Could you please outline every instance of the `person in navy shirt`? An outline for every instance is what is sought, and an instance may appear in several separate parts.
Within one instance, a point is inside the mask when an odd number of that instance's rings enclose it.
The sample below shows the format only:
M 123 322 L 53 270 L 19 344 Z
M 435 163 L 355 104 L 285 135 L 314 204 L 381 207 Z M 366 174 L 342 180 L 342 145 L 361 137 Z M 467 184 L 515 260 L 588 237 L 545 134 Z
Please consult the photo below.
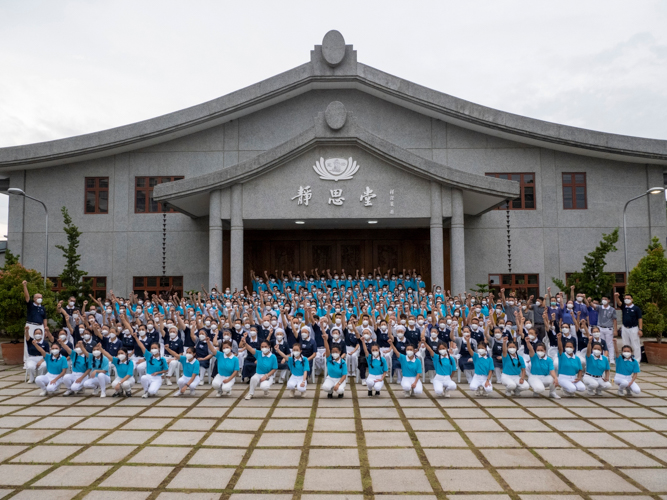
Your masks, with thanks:
M 30 337 L 29 325 L 25 325 L 25 339 L 27 347 L 27 355 L 25 365 L 28 377 L 28 383 L 34 383 L 36 375 L 42 375 L 46 373 L 47 369 L 42 352 L 46 352 L 50 350 L 50 345 L 46 339 L 41 328 L 37 328 L 33 330 L 33 338 Z
M 168 327 L 168 337 L 166 332 L 164 332 L 164 345 L 165 349 L 171 356 L 171 358 L 166 358 L 169 365 L 169 369 L 166 378 L 166 383 L 168 386 L 172 385 L 171 379 L 182 364 L 180 359 L 184 353 L 184 348 L 183 341 L 180 337 L 178 329 L 174 324 Z

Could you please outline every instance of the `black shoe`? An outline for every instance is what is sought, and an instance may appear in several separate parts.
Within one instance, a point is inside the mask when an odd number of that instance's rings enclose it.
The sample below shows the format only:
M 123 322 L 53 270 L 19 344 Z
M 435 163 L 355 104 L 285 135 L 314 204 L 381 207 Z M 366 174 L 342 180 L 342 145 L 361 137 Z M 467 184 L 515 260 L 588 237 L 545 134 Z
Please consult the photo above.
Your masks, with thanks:
M 375 394 L 375 396 L 379 396 L 380 395 L 380 391 L 376 391 Z
M 372 397 L 373 393 L 373 392 L 372 390 L 368 390 L 368 396 L 371 397 Z
M 344 397 L 344 394 L 340 394 L 336 397 L 338 397 L 338 399 L 340 399 Z
M 333 398 L 333 394 L 332 393 L 328 393 L 327 397 L 329 398 L 327 399 L 331 399 Z
M 131 390 L 127 390 L 129 391 L 126 391 L 125 395 L 128 397 L 131 397 L 132 395 L 132 394 Z
M 118 397 L 122 394 L 118 391 L 117 391 L 113 393 L 112 397 Z

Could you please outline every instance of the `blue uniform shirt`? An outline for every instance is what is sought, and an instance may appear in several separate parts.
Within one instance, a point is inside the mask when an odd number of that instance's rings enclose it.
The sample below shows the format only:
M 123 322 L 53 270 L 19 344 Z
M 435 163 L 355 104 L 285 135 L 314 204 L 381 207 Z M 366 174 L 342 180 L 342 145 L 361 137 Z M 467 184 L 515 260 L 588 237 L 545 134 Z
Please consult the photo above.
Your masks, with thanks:
M 401 366 L 402 373 L 404 377 L 416 377 L 416 375 L 422 373 L 422 368 L 421 361 L 414 355 L 411 362 L 405 354 L 401 354 L 399 358 Z
M 640 373 L 640 369 L 639 364 L 636 359 L 630 359 L 626 360 L 622 355 L 617 357 L 616 362 L 616 373 L 621 375 L 630 376 L 634 373 Z
M 183 376 L 190 378 L 194 375 L 199 375 L 200 371 L 200 365 L 198 360 L 194 356 L 192 362 L 188 361 L 186 356 L 182 355 L 178 358 L 183 367 Z
M 509 354 L 503 357 L 502 362 L 502 372 L 506 374 L 512 376 L 521 374 L 521 369 L 524 368 L 525 370 L 525 362 L 522 356 L 517 355 L 517 357 L 512 359 Z
M 381 355 L 378 359 L 373 358 L 372 354 L 369 354 L 366 358 L 370 375 L 379 376 L 388 370 L 387 366 L 386 361 Z
M 134 368 L 133 362 L 126 359 L 126 362 L 121 362 L 117 357 L 113 357 L 112 364 L 116 367 L 116 371 L 118 378 L 122 379 L 126 376 L 132 376 Z
M 80 355 L 73 351 L 70 355 L 70 359 L 72 364 L 72 373 L 83 373 L 90 368 L 88 361 L 88 357 L 84 355 Z
M 95 358 L 91 353 L 88 360 L 91 370 L 102 370 L 105 374 L 109 375 L 109 363 L 107 358 L 102 355 L 101 354 L 99 358 Z
M 605 371 L 610 370 L 610 366 L 608 358 L 602 354 L 599 358 L 596 358 L 592 355 L 586 357 L 586 373 L 593 376 L 602 376 Z
M 344 375 L 348 374 L 347 368 L 347 364 L 340 358 L 336 361 L 334 361 L 331 355 L 326 358 L 327 360 L 327 366 L 328 376 L 335 379 L 341 378 Z
M 226 378 L 230 377 L 235 371 L 239 371 L 239 361 L 237 357 L 230 353 L 230 355 L 228 358 L 221 350 L 216 353 L 217 362 L 218 374 Z
M 489 356 L 481 357 L 476 351 L 473 355 L 474 370 L 474 374 L 488 376 L 489 372 L 494 370 L 493 360 Z
M 164 357 L 154 358 L 151 352 L 147 349 L 144 354 L 146 361 L 146 371 L 148 375 L 153 375 L 155 372 L 167 370 L 167 363 Z
M 68 368 L 67 358 L 61 355 L 57 358 L 53 358 L 51 354 L 47 354 L 44 358 L 47 368 L 47 373 L 55 375 L 59 375 L 63 370 Z
M 310 371 L 310 368 L 308 359 L 301 356 L 298 360 L 291 356 L 289 356 L 287 363 L 291 374 L 298 377 L 302 377 L 304 373 Z
M 277 359 L 274 354 L 270 354 L 267 356 L 263 355 L 260 351 L 257 358 L 256 373 L 262 375 L 268 374 L 272 370 L 277 370 L 278 366 Z
M 535 375 L 544 376 L 548 375 L 554 370 L 554 366 L 553 361 L 550 357 L 546 356 L 543 358 L 539 358 L 536 354 L 531 357 L 531 374 Z
M 558 373 L 561 374 L 571 376 L 576 376 L 582 368 L 581 360 L 578 356 L 574 354 L 570 357 L 565 353 L 559 355 L 559 364 Z
M 455 359 L 449 356 L 440 356 L 438 353 L 433 359 L 434 367 L 437 375 L 450 376 L 453 372 L 457 370 L 457 364 Z

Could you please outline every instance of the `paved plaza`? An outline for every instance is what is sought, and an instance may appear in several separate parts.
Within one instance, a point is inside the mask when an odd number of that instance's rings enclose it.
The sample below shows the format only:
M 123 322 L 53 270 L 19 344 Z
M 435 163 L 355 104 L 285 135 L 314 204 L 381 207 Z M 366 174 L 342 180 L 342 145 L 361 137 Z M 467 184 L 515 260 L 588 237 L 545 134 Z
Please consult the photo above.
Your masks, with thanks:
M 328 399 L 311 384 L 305 398 L 291 398 L 283 386 L 275 385 L 269 396 L 244 401 L 247 384 L 237 384 L 231 398 L 216 398 L 210 385 L 202 386 L 195 397 L 172 398 L 172 389 L 163 385 L 158 398 L 142 399 L 139 386 L 133 398 L 63 397 L 39 398 L 36 386 L 25 384 L 21 369 L 0 365 L 0 498 L 53 500 L 152 499 L 317 499 L 408 498 L 499 499 L 667 499 L 667 368 L 644 365 L 638 381 L 643 394 L 629 399 L 617 397 L 615 389 L 598 398 L 578 397 L 555 400 L 525 396 L 510 400 L 498 389 L 488 398 L 476 398 L 459 389 L 448 399 L 435 399 L 428 383 L 423 397 L 405 399 L 399 386 L 393 385 L 379 397 L 369 398 L 364 387 L 357 385 L 341 399 Z

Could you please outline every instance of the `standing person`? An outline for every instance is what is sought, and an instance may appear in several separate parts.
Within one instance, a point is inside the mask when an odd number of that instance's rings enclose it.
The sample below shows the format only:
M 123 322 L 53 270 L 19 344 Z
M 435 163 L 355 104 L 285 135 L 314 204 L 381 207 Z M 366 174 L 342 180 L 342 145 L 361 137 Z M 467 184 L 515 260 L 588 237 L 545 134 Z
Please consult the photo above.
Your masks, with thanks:
M 245 398 L 247 400 L 253 399 L 256 387 L 259 385 L 260 389 L 264 391 L 264 395 L 268 395 L 270 389 L 274 381 L 274 376 L 278 366 L 276 355 L 271 353 L 270 343 L 264 339 L 260 344 L 260 353 L 250 345 L 245 343 L 245 336 L 240 347 L 245 347 L 251 355 L 255 357 L 256 361 L 256 367 L 255 374 L 250 378 L 249 391 Z
M 415 354 L 415 348 L 409 344 L 406 348 L 405 354 L 400 353 L 393 344 L 393 338 L 391 337 L 387 340 L 393 350 L 395 355 L 398 357 L 401 364 L 402 374 L 401 385 L 405 393 L 405 397 L 411 397 L 413 394 L 418 395 L 423 394 L 423 385 L 420 379 L 422 372 L 422 364 Z M 422 339 L 422 346 L 426 348 L 426 342 Z
M 641 391 L 635 380 L 640 372 L 639 362 L 634 358 L 632 346 L 625 345 L 621 348 L 621 352 L 616 361 L 616 373 L 614 381 L 618 386 L 618 395 L 623 396 L 625 390 L 627 395 L 639 394 Z M 614 345 L 615 351 L 618 352 L 617 345 Z M 612 341 L 616 344 L 616 338 Z
M 290 392 L 291 397 L 294 397 L 297 390 L 302 397 L 304 395 L 307 387 L 307 379 L 310 368 L 308 359 L 302 357 L 301 348 L 300 344 L 294 344 L 291 355 L 285 355 L 281 350 L 275 350 L 275 354 L 286 360 L 289 371 L 291 375 L 287 382 L 287 388 Z M 322 337 L 324 344 L 325 351 L 328 351 L 328 335 L 323 332 Z
M 373 343 L 370 348 L 371 352 L 369 354 L 366 342 L 362 340 L 361 344 L 364 352 L 369 374 L 365 381 L 368 388 L 368 395 L 369 397 L 373 396 L 373 389 L 375 392 L 375 396 L 379 396 L 384 384 L 384 380 L 387 374 L 388 370 L 386 359 L 380 356 L 380 350 L 378 345 Z
M 218 372 L 212 383 L 213 388 L 217 391 L 216 397 L 221 397 L 224 395 L 230 395 L 240 368 L 238 357 L 233 354 L 231 341 L 223 341 L 222 346 L 222 351 L 217 350 L 209 340 L 208 345 L 209 349 L 214 355 L 217 360 L 217 366 Z
M 633 350 L 633 354 L 638 363 L 641 359 L 641 344 L 640 339 L 643 335 L 642 327 L 643 322 L 641 309 L 633 303 L 633 297 L 629 294 L 625 294 L 624 299 L 624 305 L 621 304 L 618 291 L 614 294 L 617 305 L 622 308 L 622 324 L 621 335 L 624 345 L 629 345 Z
M 558 382 L 566 396 L 571 397 L 577 392 L 584 392 L 586 387 L 581 380 L 583 375 L 582 363 L 580 357 L 576 355 L 576 343 L 572 340 L 566 340 L 563 346 L 563 338 L 561 333 L 557 333 L 557 337 L 559 354 L 558 373 Z
M 50 350 L 50 354 L 45 351 L 34 338 L 31 343 L 42 355 L 47 368 L 47 373 L 36 377 L 35 382 L 42 390 L 39 396 L 44 396 L 55 393 L 64 381 L 64 377 L 68 367 L 67 359 L 60 354 L 60 345 L 54 344 Z
M 523 357 L 517 354 L 517 345 L 515 341 L 508 341 L 507 337 L 503 337 L 502 341 L 503 343 L 502 368 L 501 382 L 506 388 L 506 396 L 519 396 L 522 390 L 528 390 L 530 387 L 526 379 L 526 366 Z
M 27 281 L 23 280 L 22 285 L 27 308 L 26 326 L 28 329 L 28 339 L 34 338 L 34 333 L 36 329 L 40 329 L 42 333 L 46 331 L 47 325 L 47 316 L 45 308 L 42 304 L 43 300 L 42 294 L 38 293 L 34 293 L 32 301 L 27 286 Z M 24 343 L 24 370 L 26 367 L 26 361 L 28 357 L 28 345 L 31 341 L 27 339 Z
M 188 347 L 185 352 L 185 355 L 180 354 L 169 347 L 169 345 L 165 344 L 165 350 L 175 359 L 181 364 L 183 372 L 181 377 L 178 378 L 177 382 L 179 389 L 174 393 L 174 397 L 178 397 L 184 394 L 188 388 L 191 396 L 195 394 L 195 391 L 200 382 L 200 364 L 196 357 L 196 351 L 194 347 Z
M 476 352 L 473 352 L 472 343 L 468 342 L 466 346 L 474 365 L 474 374 L 469 384 L 470 390 L 475 391 L 478 396 L 486 396 L 493 391 L 493 387 L 491 381 L 494 371 L 494 367 L 493 362 L 488 355 L 486 344 L 483 342 L 478 343 Z
M 50 345 L 40 327 L 33 330 L 33 338 L 30 337 L 29 325 L 25 325 L 25 340 L 27 347 L 27 357 L 24 357 L 25 368 L 28 376 L 28 383 L 34 383 L 36 375 L 43 375 L 47 369 L 43 359 L 42 351 L 46 352 L 50 350 Z
M 438 351 L 438 355 L 436 355 L 428 343 L 425 344 L 425 348 L 430 354 L 433 361 L 434 367 L 436 374 L 432 381 L 434 391 L 437 396 L 443 396 L 449 399 L 451 391 L 456 390 L 457 384 L 451 379 L 451 375 L 457 370 L 457 363 L 454 357 L 454 351 L 457 345 L 452 341 L 448 350 L 446 342 L 440 341 L 437 347 Z
M 602 340 L 606 343 L 609 355 L 610 364 L 615 364 L 615 353 L 613 340 L 617 329 L 617 323 L 616 310 L 610 303 L 608 297 L 602 297 L 601 304 L 600 306 L 593 306 L 596 308 L 598 315 L 598 326 L 600 330 Z
M 529 304 L 533 314 L 534 323 L 533 324 L 536 331 L 538 341 L 544 341 L 545 332 L 545 325 L 543 316 L 546 309 L 545 302 L 543 297 L 538 297 L 534 304 Z M 529 303 L 532 302 L 532 297 L 529 301 Z
M 326 392 L 329 399 L 333 398 L 334 391 L 338 398 L 343 398 L 348 374 L 347 363 L 342 359 L 343 351 L 343 347 L 338 345 L 333 344 L 329 348 L 329 343 L 325 343 L 325 351 L 327 366 L 327 376 L 321 388 Z

